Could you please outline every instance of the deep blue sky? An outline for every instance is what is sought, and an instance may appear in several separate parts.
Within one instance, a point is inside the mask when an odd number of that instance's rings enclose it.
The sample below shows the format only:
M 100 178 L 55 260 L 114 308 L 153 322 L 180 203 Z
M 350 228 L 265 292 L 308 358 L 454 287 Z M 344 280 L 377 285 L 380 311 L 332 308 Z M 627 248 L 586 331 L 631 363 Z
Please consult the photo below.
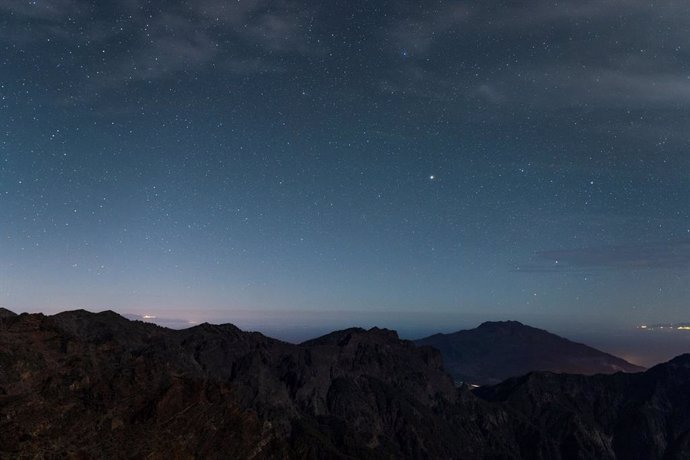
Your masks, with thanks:
M 517 319 L 563 329 L 690 320 L 690 5 L 685 1 L 598 0 L 530 1 L 289 1 L 99 2 L 84 0 L 0 0 L 0 305 L 18 311 L 54 311 L 79 307 L 183 318 L 298 325 L 375 323 L 390 327 L 454 329 L 486 319 Z

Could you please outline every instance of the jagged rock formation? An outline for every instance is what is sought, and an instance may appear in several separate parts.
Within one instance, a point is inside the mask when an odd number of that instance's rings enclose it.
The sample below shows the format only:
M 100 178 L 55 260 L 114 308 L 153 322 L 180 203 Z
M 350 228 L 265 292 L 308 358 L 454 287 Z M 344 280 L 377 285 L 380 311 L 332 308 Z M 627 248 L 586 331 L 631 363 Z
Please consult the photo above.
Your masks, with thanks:
M 508 378 L 522 375 L 534 371 L 545 371 L 588 375 L 599 374 L 610 374 L 618 372 L 640 372 L 645 369 L 617 357 L 582 344 L 571 341 L 541 329 L 534 328 L 515 321 L 503 322 L 485 322 L 475 329 L 463 330 L 449 334 L 436 334 L 416 341 L 417 344 L 432 346 L 441 351 L 446 369 L 456 380 L 480 385 L 495 384 Z
M 474 394 L 466 387 L 455 388 L 450 377 L 444 372 L 439 351 L 399 339 L 394 331 L 352 329 L 336 332 L 300 345 L 292 345 L 227 325 L 203 325 L 179 331 L 127 320 L 112 312 L 94 313 L 75 311 L 54 315 L 0 315 L 0 458 L 133 458 L 334 459 L 373 458 L 445 459 L 674 458 L 690 454 L 689 432 L 690 355 L 641 374 L 586 377 L 548 374 L 532 374 Z
M 455 414 L 458 423 L 448 423 L 442 414 L 457 403 L 459 393 L 443 370 L 439 352 L 399 340 L 395 331 L 351 329 L 334 333 L 303 345 L 292 345 L 257 334 L 244 332 L 231 325 L 204 325 L 177 331 L 142 322 L 129 321 L 112 312 L 94 313 L 71 311 L 52 316 L 34 315 L 4 316 L 0 321 L 0 452 L 10 455 L 38 456 L 46 452 L 77 457 L 132 458 L 311 458 L 426 458 L 467 456 L 496 450 L 462 414 Z M 465 446 L 458 439 L 473 437 L 482 441 Z
M 512 379 L 493 387 L 482 387 L 475 392 L 483 398 L 499 404 L 512 415 L 514 433 L 523 456 L 527 458 L 545 458 L 650 459 L 690 459 L 690 354 L 685 354 L 642 373 L 588 376 L 545 373 L 535 373 Z

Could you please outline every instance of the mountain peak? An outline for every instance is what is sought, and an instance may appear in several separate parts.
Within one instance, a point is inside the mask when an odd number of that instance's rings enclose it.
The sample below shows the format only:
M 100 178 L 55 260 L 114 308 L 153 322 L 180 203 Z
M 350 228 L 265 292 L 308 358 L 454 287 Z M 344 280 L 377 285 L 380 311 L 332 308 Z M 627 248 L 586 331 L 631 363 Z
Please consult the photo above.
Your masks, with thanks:
M 354 327 L 346 329 L 332 332 L 323 336 L 305 342 L 301 345 L 314 345 L 318 344 L 323 345 L 327 344 L 343 346 L 354 340 L 361 342 L 370 342 L 381 343 L 394 341 L 395 342 L 400 340 L 397 331 L 389 329 L 374 327 L 367 330 L 359 327 Z
M 559 373 L 608 374 L 620 371 L 629 372 L 638 372 L 644 369 L 619 358 L 588 346 L 565 339 L 542 329 L 535 328 L 516 321 L 495 321 L 483 323 L 475 329 L 463 330 L 450 334 L 437 334 L 417 341 L 417 344 L 434 346 L 441 351 L 446 369 L 451 373 L 456 380 L 479 384 L 490 384 L 534 371 L 549 371 Z
M 504 330 L 527 329 L 536 329 L 520 322 L 515 320 L 508 320 L 504 321 L 489 321 L 481 323 L 476 329 L 489 330 Z
M 99 312 L 94 312 L 83 309 L 76 309 L 62 312 L 55 314 L 54 317 L 59 318 L 78 318 L 82 319 L 86 318 L 90 318 L 126 320 L 129 321 L 128 319 L 121 315 L 111 310 L 106 310 Z
M 242 332 L 240 328 L 231 323 L 214 324 L 212 323 L 204 322 L 191 327 L 190 329 L 195 329 L 211 331 L 219 331 L 226 332 L 230 331 L 235 332 Z
M 17 316 L 17 314 L 7 309 L 0 307 L 0 318 L 6 318 L 13 317 Z
M 677 356 L 668 362 L 668 364 L 672 364 L 678 366 L 688 368 L 690 368 L 690 353 L 686 353 Z

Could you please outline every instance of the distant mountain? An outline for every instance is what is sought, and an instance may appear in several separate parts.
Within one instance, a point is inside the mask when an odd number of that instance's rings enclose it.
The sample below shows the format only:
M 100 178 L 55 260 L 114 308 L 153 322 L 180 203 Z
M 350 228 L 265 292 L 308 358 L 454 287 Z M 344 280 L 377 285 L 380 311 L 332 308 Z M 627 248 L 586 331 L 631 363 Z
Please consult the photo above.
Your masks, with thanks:
M 601 373 L 608 374 L 619 372 L 640 372 L 645 369 L 617 357 L 582 344 L 571 341 L 541 329 L 528 326 L 516 321 L 503 322 L 485 322 L 475 329 L 463 330 L 449 334 L 437 334 L 415 341 L 420 345 L 432 346 L 441 352 L 446 370 L 458 381 L 481 385 L 498 383 L 508 378 L 523 375 L 533 371 L 546 371 L 589 375 Z
M 587 376 L 533 373 L 473 392 L 466 386 L 455 387 L 443 368 L 439 351 L 400 339 L 393 330 L 355 328 L 336 332 L 296 346 L 254 333 L 244 332 L 234 326 L 204 324 L 184 330 L 173 330 L 138 321 L 130 321 L 112 312 L 70 311 L 53 316 L 0 314 L 0 458 L 65 458 L 112 459 L 126 458 L 285 459 L 533 459 L 538 460 L 579 458 L 656 460 L 690 458 L 690 354 L 643 373 Z

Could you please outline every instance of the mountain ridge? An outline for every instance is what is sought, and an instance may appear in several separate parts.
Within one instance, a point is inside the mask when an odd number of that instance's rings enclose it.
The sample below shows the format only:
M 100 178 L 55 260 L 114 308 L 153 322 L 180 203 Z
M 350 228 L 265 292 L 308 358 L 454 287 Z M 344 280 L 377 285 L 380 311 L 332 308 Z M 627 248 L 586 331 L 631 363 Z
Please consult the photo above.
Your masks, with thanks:
M 351 459 L 356 458 L 536 460 L 582 458 L 659 460 L 688 458 L 690 451 L 690 355 L 683 355 L 642 373 L 586 376 L 535 372 L 471 391 L 468 386 L 455 387 L 438 350 L 399 339 L 393 330 L 350 328 L 301 344 L 290 344 L 228 325 L 202 325 L 178 331 L 112 315 L 77 311 L 51 316 L 30 313 L 0 318 L 0 457 L 123 458 Z
M 623 359 L 581 343 L 575 342 L 544 330 L 523 324 L 517 321 L 495 321 L 481 323 L 477 328 L 457 331 L 449 334 L 435 334 L 415 341 L 416 344 L 433 346 L 441 351 L 446 368 L 457 381 L 463 381 L 474 384 L 496 384 L 508 378 L 534 371 L 545 371 L 582 374 L 613 373 L 621 371 L 628 372 L 639 372 L 645 369 L 628 362 Z

